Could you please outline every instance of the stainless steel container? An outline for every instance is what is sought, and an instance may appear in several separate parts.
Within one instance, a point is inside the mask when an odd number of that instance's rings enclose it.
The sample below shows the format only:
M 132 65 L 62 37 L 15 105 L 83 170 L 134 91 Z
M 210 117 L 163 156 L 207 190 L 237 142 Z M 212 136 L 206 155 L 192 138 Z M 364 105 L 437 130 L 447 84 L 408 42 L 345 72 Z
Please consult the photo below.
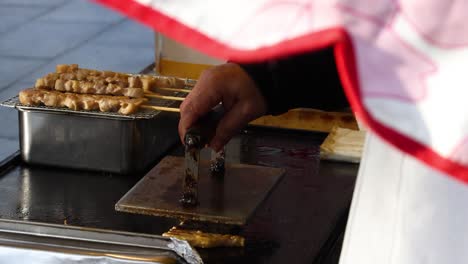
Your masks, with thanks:
M 161 113 L 150 119 L 124 119 L 104 117 L 92 117 L 84 115 L 66 113 L 19 109 L 20 146 L 22 159 L 26 162 L 30 163 L 113 172 L 125 174 L 142 171 L 150 165 L 171 147 L 178 140 L 177 125 L 177 115 L 172 113 Z
M 22 159 L 27 163 L 57 166 L 71 168 L 112 172 L 123 174 L 137 173 L 149 167 L 173 145 L 179 140 L 177 129 L 178 114 L 151 110 L 144 110 L 134 115 L 126 116 L 115 113 L 107 113 L 83 111 L 74 111 L 66 109 L 57 109 L 41 106 L 22 106 L 16 97 L 2 103 L 3 106 L 15 107 L 19 112 L 20 147 Z

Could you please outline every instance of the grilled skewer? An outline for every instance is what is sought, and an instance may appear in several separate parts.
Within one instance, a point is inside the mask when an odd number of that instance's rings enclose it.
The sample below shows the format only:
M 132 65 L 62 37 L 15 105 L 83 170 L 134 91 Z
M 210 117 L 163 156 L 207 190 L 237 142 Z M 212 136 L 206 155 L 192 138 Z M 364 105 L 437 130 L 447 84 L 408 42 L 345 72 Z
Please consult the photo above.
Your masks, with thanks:
M 173 101 L 183 101 L 185 97 L 180 97 L 158 93 L 157 91 L 182 92 L 189 93 L 190 89 L 179 88 L 190 84 L 185 80 L 173 77 L 168 77 L 144 75 L 136 75 L 107 71 L 102 71 L 87 69 L 81 69 L 75 64 L 69 65 L 57 65 L 55 73 L 51 73 L 37 80 L 35 84 L 35 89 L 28 89 L 21 92 L 19 97 L 21 103 L 25 105 L 43 105 L 51 107 L 64 107 L 73 110 L 91 110 L 105 112 L 116 112 L 126 115 L 135 113 L 141 108 L 159 111 L 180 112 L 179 108 L 168 107 L 148 104 L 149 98 L 154 98 Z
M 121 96 L 90 95 L 82 94 L 66 93 L 30 88 L 20 92 L 19 97 L 20 102 L 25 105 L 44 105 L 52 107 L 65 107 L 74 110 L 98 110 L 102 112 L 117 112 L 126 115 L 135 113 L 143 103 L 149 99 L 143 98 L 132 99 L 127 97 Z
M 122 95 L 132 97 L 139 98 L 144 96 L 144 92 L 148 93 L 157 92 L 157 90 L 162 90 L 176 92 L 183 92 L 187 93 L 191 90 L 183 88 L 190 84 L 185 80 L 173 77 L 142 75 L 135 75 L 124 73 L 86 69 L 79 68 L 75 63 L 70 65 L 57 65 L 55 73 L 50 73 L 43 77 L 36 80 L 35 88 L 87 94 L 112 95 Z

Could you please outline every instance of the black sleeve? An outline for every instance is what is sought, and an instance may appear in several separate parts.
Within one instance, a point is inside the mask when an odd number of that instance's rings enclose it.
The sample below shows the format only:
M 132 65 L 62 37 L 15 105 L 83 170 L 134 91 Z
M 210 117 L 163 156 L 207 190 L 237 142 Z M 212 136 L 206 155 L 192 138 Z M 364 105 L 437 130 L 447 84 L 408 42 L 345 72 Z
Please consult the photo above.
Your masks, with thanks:
M 239 64 L 250 76 L 255 82 L 267 101 L 269 114 L 277 115 L 294 108 L 305 107 L 330 111 L 335 110 L 339 110 L 350 107 L 346 98 L 338 76 L 332 49 L 328 48 L 323 50 L 291 57 L 252 64 Z

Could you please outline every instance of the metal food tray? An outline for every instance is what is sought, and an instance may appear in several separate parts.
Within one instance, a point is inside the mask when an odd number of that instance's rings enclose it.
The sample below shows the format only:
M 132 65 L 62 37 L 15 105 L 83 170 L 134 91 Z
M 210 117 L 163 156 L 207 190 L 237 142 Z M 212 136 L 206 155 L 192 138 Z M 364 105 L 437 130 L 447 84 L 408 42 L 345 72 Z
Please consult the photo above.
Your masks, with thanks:
M 149 109 L 140 109 L 137 113 L 126 115 L 110 112 L 75 110 L 42 106 L 29 106 L 20 104 L 18 95 L 0 103 L 1 106 L 12 107 L 18 109 L 20 148 L 22 160 L 29 164 L 36 164 L 126 174 L 140 173 L 152 166 L 165 152 L 179 140 L 177 128 L 179 118 L 179 114 Z M 149 102 L 158 104 L 160 106 L 171 106 L 177 103 L 173 101 L 152 98 Z M 192 88 L 196 81 L 190 79 L 184 79 L 184 88 Z M 172 92 L 172 96 L 178 96 L 182 93 Z
M 105 263 L 134 264 L 159 263 L 163 264 L 181 263 L 198 264 L 203 262 L 197 252 L 185 241 L 160 236 L 98 229 L 84 228 L 50 224 L 2 219 L 0 223 L 0 262 L 4 262 L 27 263 Z

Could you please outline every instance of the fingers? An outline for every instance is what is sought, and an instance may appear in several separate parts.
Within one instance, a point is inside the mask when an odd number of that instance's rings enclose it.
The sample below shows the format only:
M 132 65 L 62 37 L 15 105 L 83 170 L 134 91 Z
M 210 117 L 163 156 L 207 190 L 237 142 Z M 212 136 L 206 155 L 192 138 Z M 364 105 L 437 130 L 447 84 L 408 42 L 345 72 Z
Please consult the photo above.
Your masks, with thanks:
M 198 119 L 204 115 L 220 102 L 221 102 L 222 96 L 219 92 L 219 87 L 221 84 L 218 80 L 215 74 L 214 74 L 209 70 L 203 73 L 196 85 L 183 102 L 180 107 L 181 117 L 179 124 L 179 133 L 182 143 L 186 132 Z
M 238 131 L 251 121 L 260 116 L 263 115 L 263 109 L 259 108 L 253 101 L 243 102 L 245 101 L 241 101 L 235 104 L 224 116 L 220 121 L 217 127 L 215 135 L 211 141 L 209 145 L 213 150 L 218 151 L 236 134 L 238 133 Z
M 215 134 L 209 145 L 216 150 L 221 149 L 233 135 L 250 121 L 266 113 L 266 102 L 254 82 L 240 66 L 232 63 L 228 63 L 211 68 L 203 73 L 194 88 L 181 105 L 181 118 L 179 124 L 179 133 L 182 143 L 184 139 L 187 130 L 219 103 L 222 102 L 225 110 L 225 115 L 220 121 L 216 129 Z

